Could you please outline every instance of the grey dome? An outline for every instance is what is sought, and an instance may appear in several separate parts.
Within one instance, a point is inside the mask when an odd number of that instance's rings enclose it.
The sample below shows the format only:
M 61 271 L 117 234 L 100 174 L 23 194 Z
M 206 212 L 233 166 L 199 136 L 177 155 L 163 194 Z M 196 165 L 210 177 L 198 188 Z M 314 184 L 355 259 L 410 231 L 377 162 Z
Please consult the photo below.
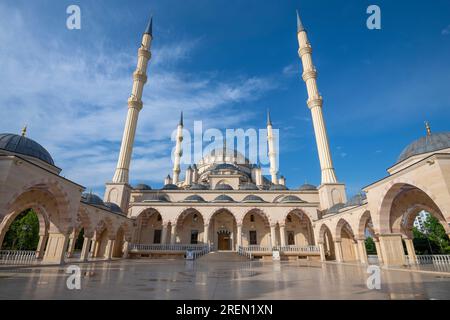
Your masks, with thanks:
M 313 191 L 317 190 L 317 187 L 311 184 L 304 184 L 298 188 L 300 189 L 298 190 L 302 191 L 306 191 L 315 190 Z
M 261 197 L 254 195 L 249 195 L 245 197 L 242 201 L 243 202 L 265 202 Z
M 282 203 L 303 203 L 304 201 L 298 197 L 293 195 L 289 195 L 284 197 L 279 201 Z
M 83 202 L 93 205 L 105 206 L 105 204 L 102 199 L 98 196 L 92 193 L 83 193 L 81 198 Z
M 116 213 L 122 214 L 123 213 L 121 209 L 117 204 L 110 202 L 105 202 L 104 205 L 113 212 Z
M 241 184 L 239 187 L 240 190 L 259 190 L 257 186 L 255 184 L 251 183 L 244 183 L 246 184 Z
M 359 206 L 363 204 L 367 197 L 366 196 L 363 192 L 362 194 L 358 194 L 352 197 L 345 205 L 345 207 L 355 206 Z
M 149 185 L 145 184 L 139 184 L 135 186 L 134 189 L 137 190 L 152 190 L 152 189 Z
M 215 186 L 215 190 L 233 190 L 232 186 L 230 186 L 229 184 L 221 183 L 220 183 Z
M 222 164 L 218 164 L 213 167 L 212 170 L 239 170 L 239 168 L 232 164 L 226 163 L 220 163 Z
M 235 202 L 232 198 L 226 195 L 221 195 L 217 197 L 212 201 L 215 202 Z
M 189 190 L 208 190 L 209 188 L 209 186 L 204 184 L 192 184 L 189 188 Z
M 415 155 L 431 152 L 443 149 L 450 148 L 450 132 L 445 132 L 441 133 L 434 133 L 423 137 L 415 141 L 410 144 L 403 150 L 398 159 L 397 163 L 405 160 Z
M 163 186 L 162 190 L 179 190 L 178 186 L 174 184 L 167 184 Z
M 54 161 L 51 156 L 49 152 L 37 142 L 24 136 L 13 134 L 7 134 L 0 134 L 0 149 L 15 153 L 24 155 L 36 158 L 41 160 L 54 166 Z
M 168 196 L 164 194 L 154 193 L 150 193 L 146 199 L 145 198 L 144 202 L 170 202 L 170 200 Z
M 345 206 L 343 203 L 338 203 L 340 204 L 336 204 L 332 206 L 332 207 L 327 210 L 327 214 L 332 214 L 336 213 Z
M 201 196 L 195 195 L 191 195 L 187 197 L 182 201 L 187 202 L 206 202 Z
M 269 190 L 287 190 L 289 189 L 285 186 L 280 184 L 274 184 L 270 186 Z

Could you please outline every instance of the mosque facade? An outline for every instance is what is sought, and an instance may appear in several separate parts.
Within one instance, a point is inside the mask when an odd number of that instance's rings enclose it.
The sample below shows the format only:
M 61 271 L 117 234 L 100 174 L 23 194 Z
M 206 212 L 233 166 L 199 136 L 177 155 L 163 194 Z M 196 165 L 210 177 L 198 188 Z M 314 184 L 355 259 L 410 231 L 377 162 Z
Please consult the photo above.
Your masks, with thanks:
M 38 214 L 40 229 L 40 238 L 35 258 L 43 263 L 63 263 L 69 259 L 84 261 L 95 259 L 184 257 L 187 251 L 204 254 L 214 251 L 231 251 L 251 259 L 272 259 L 275 251 L 282 259 L 330 260 L 368 264 L 368 257 L 364 241 L 369 233 L 374 239 L 379 263 L 385 265 L 404 265 L 416 262 L 412 236 L 413 222 L 419 213 L 425 211 L 439 220 L 446 231 L 450 234 L 450 132 L 435 133 L 427 126 L 426 135 L 407 146 L 396 161 L 387 171 L 387 176 L 365 187 L 364 192 L 347 199 L 345 185 L 338 180 L 333 164 L 323 113 L 323 101 L 317 86 L 317 72 L 312 59 L 312 47 L 303 24 L 297 14 L 298 53 L 303 67 L 302 76 L 308 95 L 306 106 L 310 109 L 316 141 L 321 172 L 321 183 L 317 186 L 306 184 L 294 189 L 287 188 L 285 177 L 278 175 L 272 123 L 268 114 L 267 125 L 268 157 L 270 161 L 270 176 L 264 176 L 260 166 L 251 162 L 242 154 L 225 146 L 208 154 L 181 173 L 182 145 L 184 124 L 181 116 L 177 131 L 173 170 L 165 179 L 163 188 L 155 189 L 145 184 L 130 186 L 129 173 L 139 113 L 143 109 L 142 95 L 147 78 L 147 67 L 151 60 L 151 49 L 153 37 L 152 20 L 146 27 L 138 53 L 137 69 L 133 74 L 133 88 L 129 98 L 124 132 L 116 169 L 111 182 L 106 183 L 104 198 L 85 191 L 84 187 L 63 177 L 51 156 L 40 144 L 22 134 L 0 134 L 0 244 L 14 219 L 23 211 L 31 208 Z M 75 241 L 82 230 L 84 242 L 80 255 L 74 255 Z

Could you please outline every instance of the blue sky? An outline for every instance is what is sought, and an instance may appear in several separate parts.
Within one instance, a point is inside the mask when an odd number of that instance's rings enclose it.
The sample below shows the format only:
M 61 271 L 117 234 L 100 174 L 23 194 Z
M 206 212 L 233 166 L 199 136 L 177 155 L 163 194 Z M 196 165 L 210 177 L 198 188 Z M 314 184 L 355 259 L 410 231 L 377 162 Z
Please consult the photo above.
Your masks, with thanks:
M 450 1 L 424 1 L 277 1 L 226 0 L 102 1 L 38 1 L 2 0 L 0 7 L 0 131 L 19 133 L 22 126 L 28 124 L 29 137 L 38 141 L 50 151 L 64 176 L 102 194 L 104 183 L 113 177 L 126 113 L 126 102 L 132 86 L 131 74 L 135 70 L 137 49 L 149 15 L 154 15 L 153 57 L 148 71 L 149 79 L 143 98 L 144 107 L 140 115 L 131 172 L 132 183 L 145 182 L 157 188 L 170 170 L 172 144 L 170 136 L 177 123 L 180 111 L 184 109 L 187 129 L 193 128 L 193 121 L 202 120 L 205 126 L 219 128 L 265 128 L 265 109 L 270 108 L 274 126 L 280 129 L 280 173 L 286 176 L 288 187 L 295 188 L 305 182 L 320 184 L 320 171 L 305 87 L 300 75 L 300 62 L 297 52 L 295 9 L 299 9 L 314 50 L 313 58 L 319 74 L 318 85 L 324 100 L 324 113 L 338 180 L 347 183 L 349 195 L 356 193 L 364 186 L 386 175 L 386 168 L 394 164 L 399 154 L 407 144 L 425 134 L 423 122 L 428 119 L 434 132 L 450 130 Z M 66 7 L 72 4 L 80 5 L 82 15 L 82 30 L 69 31 L 66 27 Z M 366 9 L 372 3 L 381 7 L 382 30 L 366 29 Z

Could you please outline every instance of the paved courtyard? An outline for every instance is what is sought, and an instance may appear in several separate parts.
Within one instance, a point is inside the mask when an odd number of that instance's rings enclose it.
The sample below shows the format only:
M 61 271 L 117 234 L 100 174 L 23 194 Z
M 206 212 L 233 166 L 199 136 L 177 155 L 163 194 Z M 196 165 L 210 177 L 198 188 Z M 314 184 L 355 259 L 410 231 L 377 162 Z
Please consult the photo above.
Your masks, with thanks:
M 313 262 L 272 262 L 246 261 L 242 262 L 166 260 L 119 260 L 115 261 L 79 264 L 82 271 L 81 290 L 68 290 L 66 284 L 68 276 L 65 272 L 65 267 L 45 267 L 0 269 L 0 299 L 372 299 L 450 299 L 450 273 L 422 273 L 397 270 L 381 270 L 381 290 L 369 290 L 366 285 L 367 277 L 366 269 L 360 266 Z

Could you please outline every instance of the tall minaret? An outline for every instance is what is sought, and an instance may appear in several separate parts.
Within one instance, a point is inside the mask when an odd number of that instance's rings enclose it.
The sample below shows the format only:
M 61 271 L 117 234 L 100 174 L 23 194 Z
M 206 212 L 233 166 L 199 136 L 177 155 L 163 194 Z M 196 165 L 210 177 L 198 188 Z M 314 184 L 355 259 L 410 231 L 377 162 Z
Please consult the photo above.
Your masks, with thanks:
M 180 166 L 182 154 L 183 129 L 183 112 L 181 112 L 180 122 L 179 123 L 177 127 L 176 144 L 174 155 L 173 177 L 173 184 L 177 184 L 179 181 L 180 170 Z
M 312 61 L 312 48 L 310 44 L 305 30 L 297 10 L 297 32 L 299 47 L 299 55 L 302 61 L 303 67 L 303 72 L 302 77 L 306 84 L 308 96 L 307 104 L 311 111 L 317 146 L 322 176 L 322 184 L 331 183 L 336 183 L 337 181 L 333 166 L 325 124 L 322 112 L 322 106 L 323 100 L 319 93 L 316 80 L 317 78 L 317 72 Z
M 311 111 L 317 146 L 321 170 L 321 184 L 319 191 L 321 209 L 326 209 L 338 203 L 346 203 L 345 185 L 337 182 L 330 151 L 326 128 L 322 112 L 323 99 L 319 92 L 316 81 L 317 77 L 317 71 L 313 64 L 312 57 L 312 48 L 309 42 L 306 31 L 304 27 L 297 10 L 297 34 L 299 46 L 299 55 L 302 61 L 303 69 L 302 77 L 306 84 L 308 96 L 307 105 Z
M 148 79 L 146 74 L 148 63 L 151 57 L 151 43 L 153 38 L 152 33 L 152 18 L 151 18 L 143 35 L 141 46 L 138 51 L 138 59 L 136 71 L 133 74 L 133 84 L 131 96 L 128 100 L 128 112 L 125 125 L 119 157 L 115 173 L 113 179 L 113 183 L 129 183 L 129 170 L 132 152 L 139 113 L 143 106 L 142 100 L 143 88 Z
M 278 184 L 277 171 L 276 156 L 276 152 L 274 146 L 274 141 L 272 123 L 270 117 L 270 113 L 268 109 L 267 111 L 267 126 L 268 148 L 268 153 L 269 157 L 270 167 L 271 180 L 273 184 Z

